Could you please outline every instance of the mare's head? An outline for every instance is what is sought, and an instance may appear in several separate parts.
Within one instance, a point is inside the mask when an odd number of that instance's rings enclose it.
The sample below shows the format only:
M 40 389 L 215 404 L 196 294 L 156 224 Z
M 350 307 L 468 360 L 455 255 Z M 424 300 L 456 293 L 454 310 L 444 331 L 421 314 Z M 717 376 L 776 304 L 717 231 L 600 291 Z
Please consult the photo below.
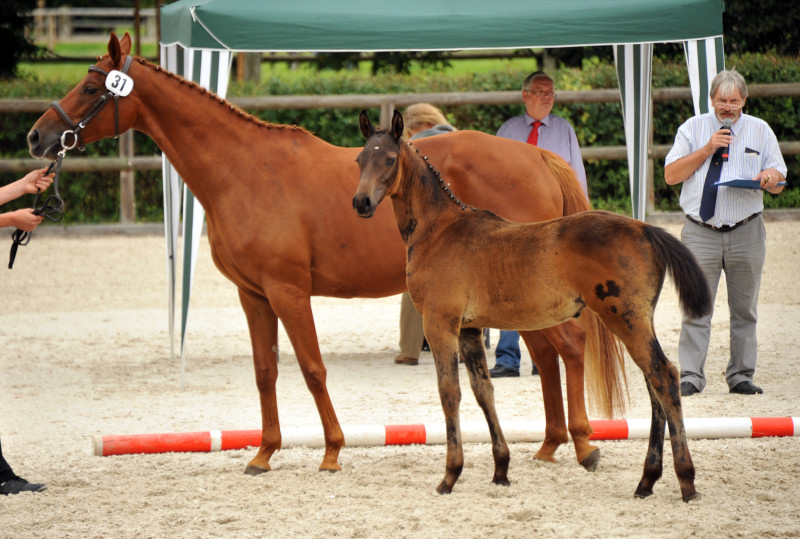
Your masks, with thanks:
M 29 150 L 33 157 L 54 159 L 61 149 L 72 149 L 108 137 L 115 136 L 129 129 L 135 116 L 133 108 L 125 104 L 135 100 L 135 95 L 128 95 L 133 88 L 133 80 L 127 74 L 130 63 L 131 40 L 127 32 L 121 40 L 112 32 L 108 47 L 108 54 L 99 59 L 98 63 L 90 67 L 87 76 L 70 91 L 60 102 L 51 104 L 51 108 L 40 117 L 28 133 Z
M 387 195 L 391 196 L 399 184 L 403 168 L 400 157 L 403 146 L 402 138 L 404 126 L 402 115 L 395 109 L 390 130 L 375 130 L 364 109 L 359 116 L 359 125 L 362 133 L 367 140 L 364 148 L 356 159 L 361 173 L 358 187 L 352 202 L 354 208 L 360 217 L 369 218 L 374 214 L 378 205 Z

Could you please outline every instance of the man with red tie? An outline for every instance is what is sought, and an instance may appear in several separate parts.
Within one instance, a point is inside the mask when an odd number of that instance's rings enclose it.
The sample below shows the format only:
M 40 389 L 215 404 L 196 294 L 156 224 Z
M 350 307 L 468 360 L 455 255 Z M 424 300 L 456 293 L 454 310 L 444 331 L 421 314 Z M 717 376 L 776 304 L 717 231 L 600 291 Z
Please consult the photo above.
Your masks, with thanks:
M 522 86 L 522 97 L 525 107 L 525 113 L 508 119 L 497 131 L 498 136 L 532 144 L 555 153 L 567 161 L 575 172 L 578 180 L 588 198 L 586 176 L 578 142 L 574 129 L 568 121 L 551 113 L 555 100 L 554 80 L 543 71 L 536 71 L 526 77 Z M 518 377 L 521 354 L 519 344 L 519 334 L 515 331 L 501 331 L 496 351 L 496 364 L 490 371 L 491 378 L 506 377 Z M 534 364 L 531 374 L 539 374 Z

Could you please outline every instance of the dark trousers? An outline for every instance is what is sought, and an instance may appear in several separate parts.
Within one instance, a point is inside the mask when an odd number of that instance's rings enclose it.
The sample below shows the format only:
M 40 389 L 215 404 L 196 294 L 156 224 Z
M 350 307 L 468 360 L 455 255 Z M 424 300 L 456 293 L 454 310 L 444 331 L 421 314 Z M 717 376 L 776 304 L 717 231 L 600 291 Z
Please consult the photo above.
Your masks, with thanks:
M 15 477 L 15 475 L 11 468 L 3 457 L 2 454 L 2 449 L 0 444 L 0 483 L 7 481 Z

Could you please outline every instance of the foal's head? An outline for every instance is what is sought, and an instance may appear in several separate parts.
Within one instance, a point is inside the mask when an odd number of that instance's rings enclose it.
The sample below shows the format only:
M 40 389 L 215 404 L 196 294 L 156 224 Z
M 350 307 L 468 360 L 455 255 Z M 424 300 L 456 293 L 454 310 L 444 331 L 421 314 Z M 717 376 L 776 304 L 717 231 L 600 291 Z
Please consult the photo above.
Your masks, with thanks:
M 390 130 L 375 130 L 364 109 L 359 115 L 359 124 L 362 134 L 368 139 L 364 148 L 356 159 L 361 173 L 359 185 L 353 200 L 353 206 L 359 216 L 367 218 L 373 215 L 378 205 L 387 195 L 391 196 L 396 190 L 402 175 L 403 167 L 401 157 L 403 146 L 402 138 L 404 126 L 402 115 L 395 109 Z

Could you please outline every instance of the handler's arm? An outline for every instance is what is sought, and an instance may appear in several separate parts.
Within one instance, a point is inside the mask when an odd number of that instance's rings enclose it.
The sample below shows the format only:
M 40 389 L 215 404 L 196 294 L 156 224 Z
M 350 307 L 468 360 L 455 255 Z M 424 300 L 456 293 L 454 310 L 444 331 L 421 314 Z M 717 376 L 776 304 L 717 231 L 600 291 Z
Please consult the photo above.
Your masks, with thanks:
M 686 180 L 712 156 L 717 148 L 729 145 L 732 139 L 727 128 L 714 133 L 706 145 L 703 146 L 694 152 L 671 163 L 665 166 L 665 182 L 669 185 L 676 185 Z

